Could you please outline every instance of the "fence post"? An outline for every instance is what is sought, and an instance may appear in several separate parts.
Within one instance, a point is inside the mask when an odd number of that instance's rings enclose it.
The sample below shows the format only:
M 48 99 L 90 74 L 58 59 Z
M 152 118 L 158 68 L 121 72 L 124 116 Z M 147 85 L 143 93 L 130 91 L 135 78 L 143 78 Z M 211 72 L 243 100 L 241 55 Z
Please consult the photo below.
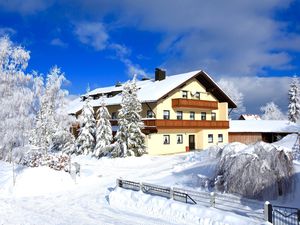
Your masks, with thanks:
M 210 199 L 211 207 L 215 207 L 215 194 L 216 193 L 212 192 L 210 194 Z
M 264 219 L 269 222 L 272 223 L 272 204 L 271 206 L 270 202 L 266 201 L 264 205 Z

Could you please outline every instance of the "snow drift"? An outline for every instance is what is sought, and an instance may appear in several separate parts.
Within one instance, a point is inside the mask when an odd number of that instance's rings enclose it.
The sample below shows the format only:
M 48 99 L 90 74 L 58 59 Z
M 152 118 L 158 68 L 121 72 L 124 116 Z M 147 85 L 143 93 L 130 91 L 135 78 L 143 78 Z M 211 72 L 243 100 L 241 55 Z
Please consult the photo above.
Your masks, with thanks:
M 245 197 L 260 199 L 273 199 L 280 195 L 288 193 L 292 186 L 293 164 L 292 152 L 288 151 L 281 147 L 277 147 L 274 145 L 260 142 L 256 144 L 243 149 L 234 148 L 235 144 L 228 144 L 224 149 L 220 149 L 218 156 L 219 160 L 217 167 L 216 174 L 214 178 L 215 182 L 215 186 L 217 190 L 232 193 L 239 194 Z

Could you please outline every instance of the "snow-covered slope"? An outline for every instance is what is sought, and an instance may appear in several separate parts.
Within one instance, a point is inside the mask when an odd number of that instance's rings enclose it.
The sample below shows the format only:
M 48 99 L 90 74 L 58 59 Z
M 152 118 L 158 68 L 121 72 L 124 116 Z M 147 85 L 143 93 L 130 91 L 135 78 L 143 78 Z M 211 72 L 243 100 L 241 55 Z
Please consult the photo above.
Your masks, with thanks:
M 206 190 L 198 186 L 202 177 L 212 177 L 215 171 L 215 152 L 211 149 L 210 151 L 194 152 L 170 156 L 143 156 L 139 158 L 132 157 L 111 159 L 105 158 L 98 160 L 85 156 L 74 157 L 72 161 L 78 161 L 81 166 L 81 173 L 75 182 L 68 173 L 55 171 L 45 167 L 35 168 L 29 168 L 17 167 L 16 185 L 13 187 L 11 164 L 0 162 L 0 224 L 135 224 L 247 224 L 261 224 L 265 222 L 252 217 L 247 213 L 237 215 L 237 211 L 225 207 L 221 210 L 199 205 L 193 206 L 171 200 L 122 189 L 115 189 L 116 178 L 121 177 L 125 179 L 141 182 L 145 182 L 173 187 L 182 187 L 197 190 Z M 300 192 L 295 191 L 288 196 L 277 200 L 277 203 L 300 207 Z M 300 190 L 300 164 L 295 162 L 296 179 L 295 186 L 296 190 Z M 288 142 L 292 142 L 290 137 L 278 144 L 288 146 Z M 249 210 L 254 210 L 245 203 L 238 206 Z M 232 145 L 237 149 L 245 147 L 236 143 Z

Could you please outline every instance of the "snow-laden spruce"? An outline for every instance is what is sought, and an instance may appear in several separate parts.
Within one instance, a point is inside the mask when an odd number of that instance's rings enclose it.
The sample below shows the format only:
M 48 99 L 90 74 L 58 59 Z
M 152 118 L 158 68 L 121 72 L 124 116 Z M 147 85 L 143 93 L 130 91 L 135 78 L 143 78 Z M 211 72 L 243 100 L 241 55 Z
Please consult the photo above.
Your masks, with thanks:
M 286 118 L 279 108 L 275 103 L 271 101 L 272 102 L 267 103 L 266 105 L 261 107 L 260 109 L 263 113 L 262 117 L 260 117 L 264 120 L 285 120 Z
M 284 148 L 262 142 L 258 143 L 245 149 L 238 150 L 233 147 L 235 143 L 229 144 L 219 152 L 220 159 L 217 165 L 217 170 L 215 178 L 215 185 L 217 190 L 235 194 L 239 194 L 245 197 L 260 199 L 272 199 L 277 197 L 277 196 L 286 194 L 290 191 L 292 187 L 293 163 L 292 152 L 284 150 Z
M 97 111 L 97 115 L 96 140 L 96 144 L 95 149 L 93 155 L 98 158 L 99 158 L 108 154 L 109 153 L 108 148 L 110 148 L 111 143 L 113 139 L 111 123 L 110 124 L 110 119 L 111 117 L 105 104 L 103 96 L 101 99 L 101 104 Z
M 136 77 L 134 76 L 133 80 L 125 83 L 122 91 L 122 97 L 121 108 L 118 112 L 118 124 L 119 128 L 115 137 L 119 147 L 121 147 L 122 151 L 122 156 L 132 156 L 130 155 L 140 156 L 146 153 L 145 142 L 145 136 L 141 131 L 144 127 L 144 123 L 142 122 L 140 114 L 142 110 L 142 106 L 140 102 L 137 97 Z
M 69 129 L 71 122 L 70 118 L 64 110 L 65 104 L 65 98 L 69 92 L 60 88 L 66 80 L 65 76 L 57 66 L 54 66 L 49 72 L 47 76 L 47 81 L 46 86 L 43 91 L 40 102 L 40 108 L 37 114 L 35 127 L 32 133 L 30 140 L 32 145 L 39 147 L 46 155 L 50 146 L 52 150 L 57 151 L 64 150 L 63 146 L 69 142 L 72 141 L 72 137 L 70 135 Z
M 0 159 L 7 159 L 9 151 L 15 148 L 26 145 L 28 142 L 29 132 L 32 128 L 33 121 L 35 114 L 35 102 L 36 94 L 34 90 L 36 79 L 31 75 L 25 73 L 30 57 L 29 51 L 26 51 L 23 47 L 17 46 L 11 42 L 11 40 L 7 37 L 1 37 L 0 41 L 0 119 L 1 123 L 0 130 L 0 137 L 1 141 L 0 148 Z
M 94 110 L 90 102 L 90 98 L 88 96 L 85 100 L 85 104 L 83 106 L 81 115 L 79 119 L 80 121 L 81 127 L 79 135 L 77 139 L 77 144 L 78 148 L 76 153 L 79 154 L 83 154 L 87 155 L 88 154 L 93 153 L 95 145 L 95 137 L 96 125 L 96 121 L 94 117 Z
M 288 119 L 292 122 L 297 122 L 297 121 L 300 117 L 300 87 L 298 78 L 294 77 L 290 86 L 289 92 L 288 94 L 289 98 L 288 115 Z

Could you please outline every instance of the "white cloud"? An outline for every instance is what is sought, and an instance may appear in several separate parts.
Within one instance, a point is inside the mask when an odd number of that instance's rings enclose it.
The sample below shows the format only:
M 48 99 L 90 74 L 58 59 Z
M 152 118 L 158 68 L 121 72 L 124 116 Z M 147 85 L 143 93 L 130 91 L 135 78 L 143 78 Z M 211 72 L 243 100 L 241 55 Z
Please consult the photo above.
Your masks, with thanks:
M 13 12 L 17 12 L 24 15 L 33 14 L 37 12 L 45 10 L 53 4 L 55 0 L 25 0 L 27 1 L 21 0 L 0 0 L 0 7 L 5 10 L 8 11 Z
M 52 39 L 50 43 L 51 45 L 65 48 L 69 45 L 68 44 L 64 42 L 60 39 L 59 38 L 56 38 Z
M 292 78 L 284 76 L 285 77 L 224 77 L 225 80 L 231 81 L 238 87 L 239 91 L 243 93 L 244 97 L 244 105 L 246 106 L 247 112 L 245 113 L 253 113 L 260 114 L 260 107 L 264 105 L 268 102 L 272 101 L 280 107 L 283 112 L 287 112 L 288 102 L 288 92 L 290 83 Z
M 86 45 L 92 46 L 95 50 L 99 51 L 105 49 L 107 45 L 107 41 L 109 37 L 102 23 L 96 22 L 80 22 L 75 25 L 75 33 L 80 42 Z

